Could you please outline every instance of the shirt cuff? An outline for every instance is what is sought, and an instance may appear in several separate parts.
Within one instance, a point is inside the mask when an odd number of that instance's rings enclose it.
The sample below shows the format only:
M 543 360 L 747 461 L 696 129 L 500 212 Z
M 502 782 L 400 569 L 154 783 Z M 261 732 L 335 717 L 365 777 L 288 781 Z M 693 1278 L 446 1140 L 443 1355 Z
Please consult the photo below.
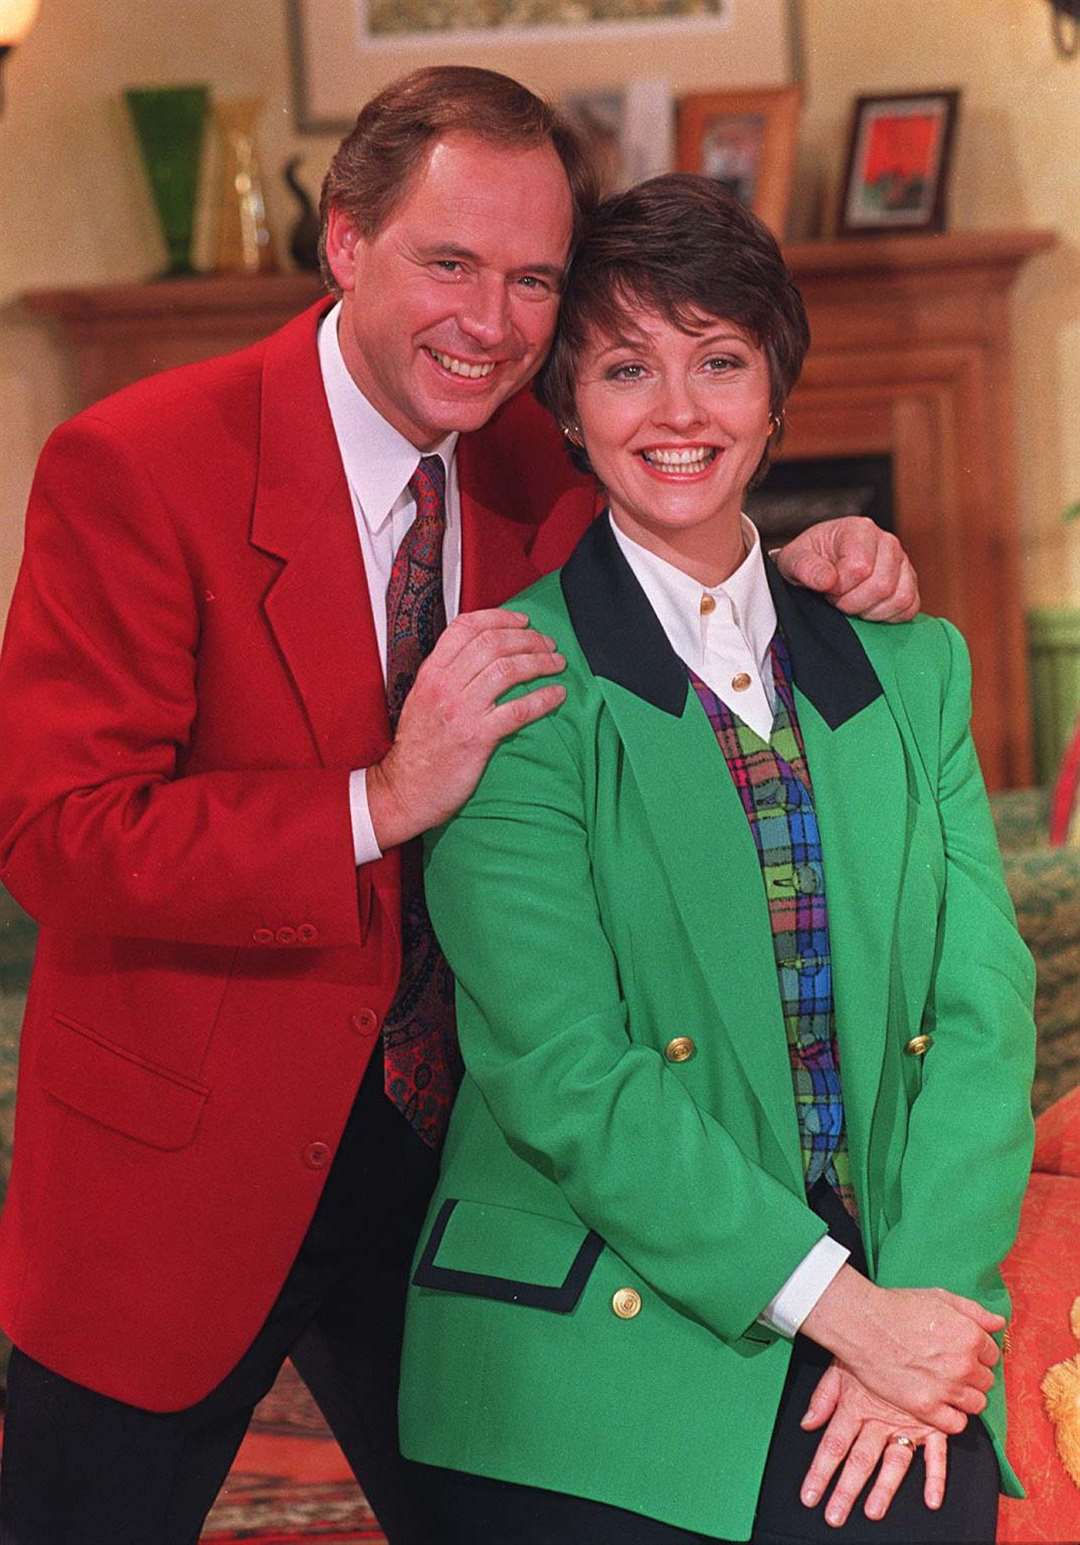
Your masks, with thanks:
M 759 1322 L 787 1337 L 794 1337 L 803 1322 L 849 1257 L 850 1252 L 830 1236 L 826 1235 L 817 1241 L 758 1317 Z
M 366 784 L 366 768 L 351 772 L 349 782 L 349 802 L 355 861 L 357 867 L 365 863 L 374 862 L 383 856 L 375 835 L 370 815 Z

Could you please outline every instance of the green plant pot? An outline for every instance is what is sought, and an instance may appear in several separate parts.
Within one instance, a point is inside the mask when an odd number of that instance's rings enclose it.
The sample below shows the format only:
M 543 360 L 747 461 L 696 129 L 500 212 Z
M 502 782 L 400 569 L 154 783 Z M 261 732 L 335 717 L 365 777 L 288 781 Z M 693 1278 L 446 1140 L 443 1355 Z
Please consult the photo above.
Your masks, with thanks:
M 205 85 L 150 88 L 127 88 L 123 94 L 130 113 L 168 251 L 168 265 L 162 278 L 194 273 L 191 258 L 200 165 L 210 89 Z

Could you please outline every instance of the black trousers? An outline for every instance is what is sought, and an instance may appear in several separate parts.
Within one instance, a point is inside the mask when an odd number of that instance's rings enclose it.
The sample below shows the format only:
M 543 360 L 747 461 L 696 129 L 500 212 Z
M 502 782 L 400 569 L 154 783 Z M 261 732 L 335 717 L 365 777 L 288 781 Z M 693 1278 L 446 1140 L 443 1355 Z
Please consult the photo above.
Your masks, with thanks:
M 384 1096 L 382 1057 L 377 1054 L 365 1076 L 312 1224 L 267 1321 L 237 1367 L 196 1406 L 176 1413 L 156 1414 L 121 1403 L 69 1382 L 16 1350 L 10 1368 L 0 1496 L 1 1545 L 194 1545 L 245 1433 L 254 1406 L 270 1388 L 284 1360 L 290 1355 L 330 1424 L 392 1545 L 432 1545 L 438 1537 L 423 1512 L 424 1494 L 418 1467 L 402 1459 L 397 1448 L 397 1393 L 405 1291 L 412 1252 L 437 1174 L 437 1159 Z
M 963 1434 L 949 1441 L 949 1472 L 944 1507 L 933 1513 L 923 1503 L 924 1465 L 919 1451 L 883 1520 L 869 1521 L 861 1509 L 873 1483 L 872 1477 L 844 1526 L 834 1529 L 824 1521 L 825 1498 L 813 1511 L 802 1504 L 798 1495 L 822 1434 L 805 1432 L 799 1425 L 814 1388 L 831 1360 L 829 1354 L 805 1338 L 797 1336 L 765 1467 L 751 1545 L 822 1545 L 833 1540 L 851 1545 L 989 1545 L 995 1540 L 999 1471 L 989 1437 L 981 1421 L 972 1418 Z M 429 1466 L 421 1479 L 433 1515 L 431 1545 L 604 1545 L 730 1545 L 594 1501 Z M 865 1272 L 866 1262 L 857 1230 L 833 1192 L 823 1184 L 813 1191 L 809 1201 L 829 1225 L 831 1235 L 852 1251 L 851 1264 Z M 724 1448 L 724 1433 L 716 1433 L 718 1453 Z

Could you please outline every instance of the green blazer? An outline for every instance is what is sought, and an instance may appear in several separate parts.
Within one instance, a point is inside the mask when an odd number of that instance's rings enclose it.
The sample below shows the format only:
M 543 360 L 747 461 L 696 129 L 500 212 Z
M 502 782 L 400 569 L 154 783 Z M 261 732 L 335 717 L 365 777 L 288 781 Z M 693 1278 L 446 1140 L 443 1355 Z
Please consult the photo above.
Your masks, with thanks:
M 432 919 L 456 975 L 465 1075 L 410 1290 L 401 1403 L 401 1445 L 413 1459 L 589 1497 L 708 1535 L 747 1539 L 791 1346 L 755 1320 L 826 1227 L 808 1207 L 766 900 L 752 834 L 712 730 L 658 622 L 602 518 L 592 526 L 566 566 L 514 601 L 565 653 L 565 706 L 500 745 L 471 801 L 430 842 L 425 880 Z M 777 612 L 787 637 L 823 843 L 847 1132 L 866 1251 L 875 1280 L 888 1286 L 944 1286 L 1008 1313 L 999 1266 L 1013 1239 L 1032 1147 L 1033 967 L 1016 931 L 970 734 L 966 647 L 950 624 L 927 618 L 897 628 L 860 624 L 769 573 Z M 1004 1459 L 1004 1407 L 1000 1379 L 986 1414 L 1009 1491 L 1019 1488 Z

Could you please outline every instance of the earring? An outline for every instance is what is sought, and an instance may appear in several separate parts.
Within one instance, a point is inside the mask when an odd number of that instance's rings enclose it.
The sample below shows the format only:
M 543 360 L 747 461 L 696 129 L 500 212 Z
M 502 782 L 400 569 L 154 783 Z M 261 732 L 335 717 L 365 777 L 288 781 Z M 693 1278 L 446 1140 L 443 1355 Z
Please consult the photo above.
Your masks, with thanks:
M 571 423 L 561 425 L 562 432 L 568 441 L 577 448 L 583 448 L 583 439 L 580 427 L 577 423 Z
M 778 415 L 770 413 L 768 422 L 769 424 L 769 437 L 776 433 L 781 429 L 783 421 L 783 414 Z

